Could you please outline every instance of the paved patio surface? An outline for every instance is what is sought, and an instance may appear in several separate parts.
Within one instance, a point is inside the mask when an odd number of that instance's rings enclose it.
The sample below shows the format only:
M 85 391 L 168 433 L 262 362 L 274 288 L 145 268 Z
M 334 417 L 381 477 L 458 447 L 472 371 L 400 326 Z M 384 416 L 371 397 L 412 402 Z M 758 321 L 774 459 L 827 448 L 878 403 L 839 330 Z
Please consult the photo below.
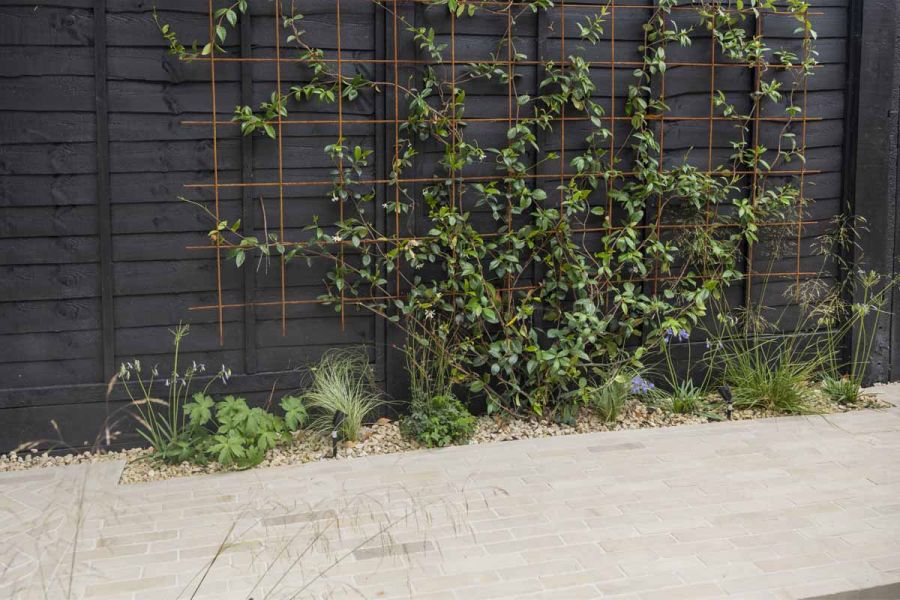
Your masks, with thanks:
M 113 463 L 0 474 L 0 598 L 176 599 L 399 598 L 436 599 L 527 598 L 580 599 L 806 598 L 900 583 L 900 408 L 818 417 L 789 418 L 529 440 L 199 477 L 129 486 L 115 484 L 122 465 Z M 877 390 L 900 405 L 900 385 Z M 865 597 L 897 598 L 900 591 L 887 587 Z

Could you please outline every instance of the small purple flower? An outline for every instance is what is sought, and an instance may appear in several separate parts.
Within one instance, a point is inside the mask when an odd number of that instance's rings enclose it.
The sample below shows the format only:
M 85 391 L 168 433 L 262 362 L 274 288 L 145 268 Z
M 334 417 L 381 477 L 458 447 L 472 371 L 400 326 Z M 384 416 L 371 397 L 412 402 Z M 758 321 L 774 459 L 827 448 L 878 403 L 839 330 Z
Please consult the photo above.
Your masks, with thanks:
M 671 338 L 676 338 L 676 341 L 687 341 L 689 338 L 689 332 L 685 329 L 680 329 L 676 332 L 673 328 L 669 327 L 665 332 L 663 337 L 663 341 L 666 345 L 673 339 Z
M 631 386 L 630 390 L 631 394 L 644 394 L 655 388 L 654 384 L 638 375 L 636 375 L 631 380 Z

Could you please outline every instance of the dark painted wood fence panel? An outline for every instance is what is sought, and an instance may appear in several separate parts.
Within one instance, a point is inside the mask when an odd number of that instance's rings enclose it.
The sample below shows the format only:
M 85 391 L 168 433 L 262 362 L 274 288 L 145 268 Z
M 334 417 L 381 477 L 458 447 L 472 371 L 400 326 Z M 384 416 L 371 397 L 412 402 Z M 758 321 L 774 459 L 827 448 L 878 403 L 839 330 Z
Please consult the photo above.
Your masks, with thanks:
M 216 311 L 191 311 L 191 307 L 217 304 L 215 252 L 185 248 L 205 244 L 210 221 L 178 195 L 212 206 L 212 192 L 182 186 L 213 181 L 211 127 L 182 123 L 212 119 L 208 62 L 181 62 L 168 55 L 153 20 L 153 9 L 185 39 L 207 37 L 207 3 L 170 0 L 51 0 L 44 2 L 0 1 L 0 450 L 53 433 L 48 423 L 55 418 L 70 443 L 90 442 L 104 419 L 125 405 L 121 389 L 106 399 L 106 382 L 120 362 L 138 357 L 146 364 L 165 363 L 171 345 L 168 329 L 182 320 L 192 325 L 183 347 L 185 360 L 232 366 L 237 374 L 229 390 L 263 396 L 276 384 L 287 389 L 298 381 L 294 369 L 318 358 L 328 347 L 365 345 L 381 379 L 394 392 L 402 387 L 402 363 L 395 351 L 397 332 L 365 312 L 348 311 L 343 328 L 333 308 L 308 304 L 287 306 L 283 336 L 280 306 L 225 310 L 221 344 Z M 852 9 L 848 0 L 814 0 L 820 66 L 809 84 L 808 113 L 824 120 L 808 125 L 808 169 L 822 171 L 806 176 L 807 218 L 822 224 L 807 227 L 799 238 L 799 254 L 775 259 L 764 242 L 754 254 L 755 268 L 814 271 L 822 266 L 812 244 L 847 201 L 847 123 L 855 65 L 849 37 Z M 223 124 L 218 131 L 217 166 L 221 182 L 275 181 L 277 177 L 277 145 L 266 137 L 242 137 L 237 127 Z M 391 16 L 366 0 L 342 1 L 342 45 L 347 60 L 390 58 L 393 53 Z M 294 181 L 329 180 L 331 164 L 321 149 L 338 135 L 335 124 L 284 126 L 284 179 Z M 216 67 L 217 117 L 227 121 L 236 105 L 266 101 L 277 80 L 273 64 L 221 63 Z M 281 279 L 277 261 L 256 270 L 222 265 L 222 301 L 226 304 L 279 300 Z M 515 26 L 516 45 L 532 58 L 562 59 L 560 7 L 522 17 Z M 270 219 L 278 213 L 277 189 L 222 188 L 218 197 L 221 215 L 263 233 L 262 209 Z M 709 68 L 672 67 L 665 78 L 672 115 L 708 115 Z M 251 15 L 229 39 L 228 51 L 236 55 L 273 56 L 275 26 L 271 2 L 252 3 Z M 505 16 L 458 20 L 455 44 L 459 63 L 490 57 L 506 25 Z M 327 223 L 338 210 L 325 196 L 326 186 L 284 188 L 284 227 L 294 236 L 318 214 Z M 706 166 L 707 123 L 675 120 L 664 124 L 667 157 Z M 392 127 L 345 124 L 346 143 L 378 150 L 367 177 L 385 178 L 393 151 Z M 303 26 L 313 44 L 332 54 L 336 49 L 334 0 L 303 2 Z M 468 83 L 468 116 L 507 117 L 507 91 L 503 84 Z M 592 69 L 599 102 L 622 116 L 630 67 Z M 328 264 L 293 262 L 286 267 L 287 299 L 314 299 Z M 616 17 L 616 59 L 636 60 L 646 11 L 626 10 Z M 392 90 L 376 94 L 368 90 L 344 106 L 344 113 L 364 119 L 394 119 Z M 439 43 L 451 42 L 446 8 L 401 2 L 399 11 L 413 24 L 435 28 Z M 588 125 L 568 122 L 564 149 L 559 132 L 539 134 L 542 149 L 573 153 L 581 146 Z M 721 88 L 736 92 L 750 90 L 752 75 L 746 70 L 722 66 L 714 72 Z M 713 164 L 729 159 L 731 131 L 717 124 L 713 132 Z M 503 144 L 506 123 L 479 125 L 476 136 L 483 147 Z M 517 90 L 535 95 L 545 69 L 519 67 Z M 691 48 L 673 48 L 672 60 L 706 61 L 710 45 L 700 38 Z M 438 159 L 437 149 L 421 143 L 415 177 L 431 175 Z M 337 107 L 308 103 L 292 113 L 300 118 L 336 119 Z M 771 40 L 793 39 L 793 23 L 773 17 L 764 23 Z M 392 68 L 381 64 L 346 65 L 381 82 L 393 78 Z M 399 31 L 399 55 L 420 58 L 408 31 Z M 583 51 L 590 60 L 610 60 L 610 42 Z M 281 76 L 286 82 L 309 76 L 304 66 L 286 65 Z M 576 16 L 589 10 L 569 8 L 565 35 L 577 37 Z M 780 283 L 767 291 L 766 303 L 783 305 Z M 761 127 L 761 143 L 777 134 L 777 127 Z M 476 210 L 472 221 L 490 226 L 489 216 Z M 540 173 L 559 172 L 560 163 L 540 165 Z M 406 64 L 398 69 L 403 81 L 416 75 Z M 546 191 L 557 194 L 555 180 L 539 180 Z M 383 227 L 385 216 L 379 210 L 371 216 Z M 410 224 L 413 234 L 425 226 L 421 220 Z M 615 107 L 609 97 L 612 84 L 617 89 Z M 626 126 L 614 128 L 621 139 Z

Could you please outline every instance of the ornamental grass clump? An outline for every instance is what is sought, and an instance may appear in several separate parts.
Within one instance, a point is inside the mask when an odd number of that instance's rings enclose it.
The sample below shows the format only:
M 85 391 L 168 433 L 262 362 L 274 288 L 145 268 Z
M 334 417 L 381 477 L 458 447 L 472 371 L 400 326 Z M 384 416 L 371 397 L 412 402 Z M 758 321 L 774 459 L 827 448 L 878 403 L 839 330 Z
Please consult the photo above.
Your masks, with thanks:
M 374 373 L 367 354 L 364 349 L 333 349 L 325 353 L 317 365 L 310 369 L 308 385 L 298 396 L 310 414 L 309 428 L 330 436 L 333 427 L 335 415 L 339 412 L 344 414 L 338 432 L 345 441 L 358 441 L 364 424 L 385 402 L 375 384 Z
M 624 408 L 629 396 L 629 388 L 627 382 L 613 380 L 599 388 L 596 398 L 591 402 L 591 407 L 597 416 L 605 423 L 611 423 L 616 421 Z
M 852 406 L 858 403 L 860 399 L 861 387 L 858 381 L 848 376 L 842 377 L 837 377 L 830 375 L 824 375 L 820 386 L 823 393 L 830 400 L 836 404 L 848 406 Z
M 806 414 L 814 411 L 810 407 L 810 381 L 824 367 L 826 356 L 819 344 L 821 339 L 805 328 L 802 321 L 794 334 L 784 334 L 781 330 L 782 315 L 771 321 L 764 316 L 771 310 L 761 306 L 732 309 L 723 301 L 715 312 L 711 328 L 707 329 L 708 349 L 704 358 L 708 369 L 717 374 L 720 382 L 732 389 L 734 409 L 753 410 L 776 414 Z
M 733 390 L 734 408 L 761 410 L 768 413 L 785 414 L 805 414 L 812 412 L 809 403 L 809 382 L 816 371 L 815 360 L 806 360 L 792 356 L 788 352 L 778 348 L 778 343 L 771 345 L 771 349 L 761 348 L 736 352 L 727 360 L 723 380 Z
M 706 395 L 702 389 L 689 380 L 685 380 L 677 384 L 672 390 L 669 398 L 670 408 L 673 413 L 685 415 L 693 415 L 700 414 L 706 406 L 705 399 Z

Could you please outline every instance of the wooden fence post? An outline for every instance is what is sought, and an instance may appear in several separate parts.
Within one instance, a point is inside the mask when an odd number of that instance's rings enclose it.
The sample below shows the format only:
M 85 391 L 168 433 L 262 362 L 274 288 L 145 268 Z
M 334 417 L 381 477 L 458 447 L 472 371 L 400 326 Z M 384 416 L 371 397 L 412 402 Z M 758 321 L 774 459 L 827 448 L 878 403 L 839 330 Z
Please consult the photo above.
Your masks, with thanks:
M 855 21 L 860 29 L 850 35 L 858 40 L 858 65 L 850 64 L 850 70 L 858 68 L 856 95 L 851 88 L 850 100 L 857 103 L 855 142 L 851 147 L 852 157 L 845 157 L 853 170 L 852 196 L 850 203 L 856 215 L 866 219 L 868 230 L 861 238 L 859 251 L 855 257 L 855 269 L 872 269 L 891 277 L 900 272 L 897 256 L 898 234 L 897 205 L 898 99 L 900 95 L 900 45 L 898 35 L 900 11 L 895 0 L 861 0 L 851 4 L 851 24 Z M 881 318 L 877 328 L 869 375 L 870 381 L 886 381 L 900 375 L 900 318 Z M 900 305 L 900 296 L 895 293 L 885 309 L 893 313 Z

